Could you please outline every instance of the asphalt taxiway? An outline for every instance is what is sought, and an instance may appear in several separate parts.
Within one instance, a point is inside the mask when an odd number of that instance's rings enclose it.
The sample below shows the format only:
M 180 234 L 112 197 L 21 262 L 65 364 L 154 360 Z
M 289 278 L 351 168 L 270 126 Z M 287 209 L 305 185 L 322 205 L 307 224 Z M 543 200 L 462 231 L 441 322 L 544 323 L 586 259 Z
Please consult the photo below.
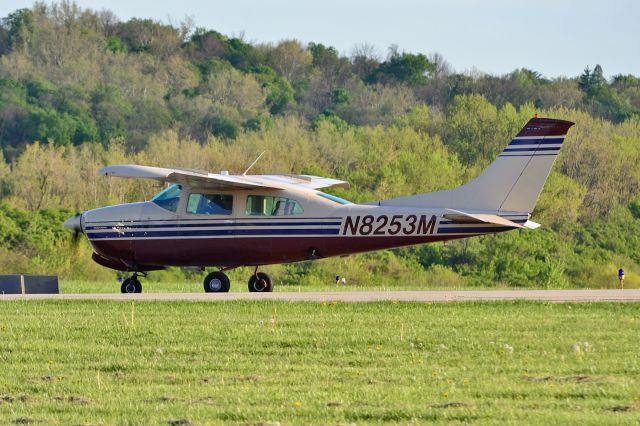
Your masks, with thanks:
M 0 300 L 102 300 L 125 301 L 174 301 L 217 302 L 237 300 L 249 300 L 253 301 L 268 300 L 317 302 L 366 302 L 389 301 L 412 302 L 445 302 L 468 301 L 526 300 L 557 302 L 594 302 L 605 301 L 628 302 L 640 302 L 640 289 L 621 290 L 617 289 L 593 290 L 487 290 L 477 291 L 473 290 L 447 291 L 372 291 L 309 292 L 237 293 L 151 293 L 129 294 L 111 293 L 89 294 L 38 294 L 20 295 L 6 294 L 0 295 Z

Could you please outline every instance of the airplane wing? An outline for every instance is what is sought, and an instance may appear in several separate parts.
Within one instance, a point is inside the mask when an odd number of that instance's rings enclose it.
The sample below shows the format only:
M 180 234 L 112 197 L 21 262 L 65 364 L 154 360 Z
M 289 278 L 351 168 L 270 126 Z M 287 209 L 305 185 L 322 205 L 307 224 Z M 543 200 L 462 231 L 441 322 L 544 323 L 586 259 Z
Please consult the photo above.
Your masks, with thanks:
M 202 187 L 221 190 L 254 189 L 284 189 L 288 186 L 295 186 L 313 189 L 336 187 L 349 188 L 349 183 L 344 181 L 309 175 L 251 175 L 247 176 L 241 175 L 214 174 L 204 171 L 175 168 L 165 168 L 135 165 L 115 165 L 101 168 L 98 173 L 107 176 L 112 176 L 132 178 L 142 178 L 153 179 L 165 182 L 184 184 L 194 187 Z
M 468 213 L 452 209 L 446 209 L 449 213 L 444 214 L 443 216 L 448 219 L 473 223 L 485 223 L 518 228 L 526 227 L 522 225 L 507 219 L 501 216 L 489 214 L 484 214 Z
M 244 176 L 233 176 L 222 174 L 214 174 L 202 171 L 164 168 L 136 165 L 114 165 L 100 169 L 99 173 L 106 176 L 111 176 L 131 178 L 141 178 L 154 179 L 159 181 L 172 183 L 185 184 L 196 187 L 202 187 L 221 190 L 254 189 L 283 189 L 283 187 L 276 184 L 257 182 Z

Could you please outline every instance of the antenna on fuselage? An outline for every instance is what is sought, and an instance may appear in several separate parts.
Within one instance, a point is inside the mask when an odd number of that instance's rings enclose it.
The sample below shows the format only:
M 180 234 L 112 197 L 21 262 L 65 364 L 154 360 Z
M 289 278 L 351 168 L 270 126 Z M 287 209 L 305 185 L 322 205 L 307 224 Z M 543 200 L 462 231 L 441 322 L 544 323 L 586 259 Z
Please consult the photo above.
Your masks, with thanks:
M 242 174 L 242 176 L 245 176 L 250 169 L 254 166 L 263 155 L 266 151 L 263 151 L 256 159 Z

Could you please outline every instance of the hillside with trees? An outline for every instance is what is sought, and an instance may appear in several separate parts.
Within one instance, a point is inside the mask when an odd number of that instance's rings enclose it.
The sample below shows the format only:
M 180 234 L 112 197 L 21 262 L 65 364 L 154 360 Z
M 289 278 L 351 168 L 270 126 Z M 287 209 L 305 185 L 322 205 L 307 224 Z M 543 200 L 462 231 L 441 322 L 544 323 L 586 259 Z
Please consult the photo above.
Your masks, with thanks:
M 276 44 L 253 43 L 186 23 L 174 26 L 146 19 L 122 21 L 109 11 L 96 12 L 65 2 L 54 4 L 36 3 L 33 8 L 14 11 L 0 21 L 0 211 L 0 273 L 57 273 L 64 277 L 112 279 L 116 274 L 92 263 L 88 242 L 75 246 L 61 224 L 70 214 L 103 205 L 150 198 L 160 187 L 148 182 L 101 178 L 95 171 L 106 164 L 129 163 L 241 173 L 263 150 L 267 152 L 253 170 L 257 173 L 306 173 L 348 180 L 353 187 L 334 193 L 357 203 L 457 186 L 480 173 L 533 114 L 575 121 L 532 218 L 545 225 L 540 229 L 328 260 L 273 267 L 276 281 L 295 284 L 327 282 L 338 272 L 357 284 L 375 280 L 390 285 L 408 280 L 435 286 L 457 285 L 563 287 L 612 287 L 618 266 L 626 269 L 629 284 L 640 286 L 640 169 L 640 77 L 620 74 L 606 80 L 602 66 L 593 64 L 571 78 L 549 78 L 523 67 L 503 76 L 455 72 L 440 54 L 408 53 L 393 45 L 384 57 L 368 45 L 356 46 L 348 57 L 323 44 L 284 40 Z M 181 276 L 181 270 L 155 274 L 158 279 Z

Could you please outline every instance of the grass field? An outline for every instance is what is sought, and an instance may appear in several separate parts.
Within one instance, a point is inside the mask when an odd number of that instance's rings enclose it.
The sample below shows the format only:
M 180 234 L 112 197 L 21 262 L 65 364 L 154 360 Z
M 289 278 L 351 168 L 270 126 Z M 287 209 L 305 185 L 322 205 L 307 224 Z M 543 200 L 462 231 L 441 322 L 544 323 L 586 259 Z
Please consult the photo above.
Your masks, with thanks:
M 7 301 L 0 303 L 0 423 L 71 424 L 358 424 L 446 422 L 619 424 L 640 422 L 640 304 L 457 303 L 449 304 L 387 303 L 358 304 L 265 302 L 188 303 L 81 301 Z
M 446 421 L 615 424 L 634 422 L 640 418 L 640 304 L 457 303 L 453 304 L 384 303 L 359 304 L 262 302 L 185 303 L 80 301 L 70 302 L 4 301 L 0 306 L 0 360 L 3 370 L 0 380 L 0 419 L 2 423 L 115 424 L 310 423 L 319 424 Z

